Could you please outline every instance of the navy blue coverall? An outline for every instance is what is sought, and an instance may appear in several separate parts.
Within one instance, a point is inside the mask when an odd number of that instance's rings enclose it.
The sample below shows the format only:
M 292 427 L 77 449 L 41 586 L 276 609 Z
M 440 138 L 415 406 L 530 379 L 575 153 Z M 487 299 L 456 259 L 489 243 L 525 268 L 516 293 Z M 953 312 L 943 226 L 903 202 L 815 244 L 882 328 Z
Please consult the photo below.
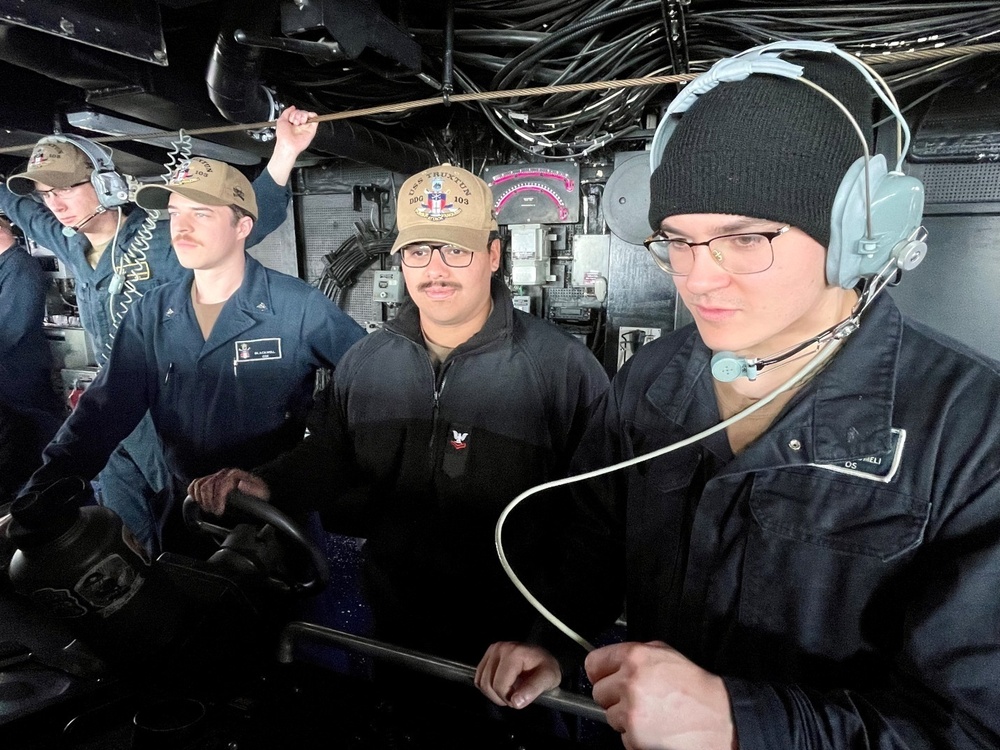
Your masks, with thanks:
M 169 221 L 157 221 L 152 229 L 143 226 L 148 213 L 137 209 L 124 216 L 118 236 L 101 256 L 96 268 L 92 268 L 86 258 L 90 243 L 82 232 L 68 238 L 62 234 L 63 226 L 46 207 L 29 197 L 16 196 L 3 183 L 0 187 L 0 209 L 33 240 L 56 255 L 70 270 L 76 281 L 75 289 L 82 325 L 90 336 L 97 363 L 103 363 L 110 351 L 113 332 L 112 305 L 119 311 L 135 302 L 125 292 L 112 296 L 110 292 L 116 265 L 140 294 L 182 276 L 185 270 L 178 262 L 171 246 Z M 142 543 L 149 547 L 155 535 L 155 522 L 150 512 L 157 494 L 167 486 L 169 475 L 153 425 L 147 417 L 138 424 L 134 433 L 127 436 L 110 457 L 99 478 L 99 501 L 119 514 Z M 266 168 L 253 184 L 260 212 L 246 246 L 252 247 L 285 221 L 291 189 L 276 184 Z M 124 251 L 136 242 L 139 248 L 128 261 L 124 259 Z
M 41 453 L 64 419 L 66 411 L 53 386 L 51 352 L 43 330 L 46 294 L 49 283 L 37 260 L 29 255 L 22 245 L 14 245 L 0 255 L 0 392 L 5 438 L 0 449 L 0 503 L 10 498 L 41 462 Z
M 303 439 L 318 368 L 333 368 L 349 347 L 364 336 L 364 330 L 317 289 L 299 279 L 268 269 L 247 255 L 244 283 L 225 304 L 206 342 L 190 302 L 193 273 L 150 291 L 129 311 L 116 337 L 109 360 L 46 450 L 43 465 L 32 477 L 27 490 L 66 476 L 94 477 L 120 440 L 130 432 L 148 410 L 164 448 L 174 491 L 158 510 L 164 520 L 193 479 L 227 467 L 252 468 L 279 455 Z

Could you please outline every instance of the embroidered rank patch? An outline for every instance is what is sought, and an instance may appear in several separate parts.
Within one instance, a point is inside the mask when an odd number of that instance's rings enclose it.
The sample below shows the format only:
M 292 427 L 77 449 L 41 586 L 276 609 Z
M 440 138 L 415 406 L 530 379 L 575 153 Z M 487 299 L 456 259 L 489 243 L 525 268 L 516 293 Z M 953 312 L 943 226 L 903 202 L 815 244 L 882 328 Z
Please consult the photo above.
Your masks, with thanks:
M 260 361 L 282 359 L 281 338 L 264 338 L 260 339 L 235 341 L 236 362 Z
M 829 464 L 808 464 L 814 467 L 880 482 L 887 483 L 893 479 L 901 462 L 905 442 L 906 430 L 892 428 L 891 433 L 891 448 L 886 454 L 868 456 L 841 462 Z
M 458 478 L 465 474 L 469 459 L 472 439 L 471 431 L 463 425 L 451 424 L 447 430 L 447 440 L 443 450 L 442 467 L 444 474 L 450 478 Z

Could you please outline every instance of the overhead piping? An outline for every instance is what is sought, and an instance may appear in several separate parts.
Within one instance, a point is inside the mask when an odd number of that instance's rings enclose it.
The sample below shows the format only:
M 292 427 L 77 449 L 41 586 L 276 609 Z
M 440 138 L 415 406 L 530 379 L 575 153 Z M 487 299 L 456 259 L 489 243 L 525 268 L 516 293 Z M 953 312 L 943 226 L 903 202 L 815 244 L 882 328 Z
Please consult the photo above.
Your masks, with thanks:
M 285 106 L 298 103 L 292 100 L 279 98 L 264 86 L 261 79 L 263 48 L 237 43 L 237 31 L 243 39 L 269 35 L 276 7 L 273 0 L 236 0 L 231 2 L 223 20 L 206 75 L 209 97 L 224 117 L 233 122 L 259 122 L 275 120 Z M 434 164 L 435 160 L 430 152 L 382 134 L 358 124 L 341 121 L 325 121 L 320 123 L 310 150 L 342 157 L 403 174 L 411 174 Z M 311 104 L 302 107 L 311 110 Z

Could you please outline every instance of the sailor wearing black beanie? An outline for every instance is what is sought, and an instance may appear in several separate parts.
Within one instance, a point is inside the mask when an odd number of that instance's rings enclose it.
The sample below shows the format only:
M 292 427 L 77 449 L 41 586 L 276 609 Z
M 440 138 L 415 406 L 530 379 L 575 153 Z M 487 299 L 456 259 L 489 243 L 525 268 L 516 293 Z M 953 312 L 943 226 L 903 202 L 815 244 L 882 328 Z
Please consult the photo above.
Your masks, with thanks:
M 600 633 L 627 604 L 626 640 L 592 649 L 583 662 L 593 695 L 626 748 L 712 749 L 888 748 L 970 750 L 1000 745 L 1000 598 L 995 595 L 1000 558 L 1000 373 L 995 364 L 902 315 L 882 286 L 912 263 L 905 252 L 920 224 L 920 183 L 866 152 L 849 116 L 811 83 L 840 100 L 867 135 L 871 124 L 868 103 L 877 83 L 830 45 L 824 62 L 807 61 L 802 80 L 777 77 L 772 45 L 720 63 L 676 96 L 653 143 L 651 220 L 655 233 L 646 243 L 695 321 L 640 348 L 615 375 L 611 388 L 594 407 L 571 464 L 580 481 L 576 512 L 567 527 L 567 558 L 544 605 L 585 636 Z M 564 676 L 558 660 L 540 645 L 569 640 L 538 626 L 531 644 L 495 643 L 478 666 L 476 684 L 496 703 L 522 708 Z M 829 275 L 826 261 L 839 245 L 847 262 L 868 254 L 882 257 L 852 273 Z M 719 379 L 714 365 L 721 354 L 734 364 L 735 378 Z M 887 105 L 908 138 L 899 108 L 889 95 Z

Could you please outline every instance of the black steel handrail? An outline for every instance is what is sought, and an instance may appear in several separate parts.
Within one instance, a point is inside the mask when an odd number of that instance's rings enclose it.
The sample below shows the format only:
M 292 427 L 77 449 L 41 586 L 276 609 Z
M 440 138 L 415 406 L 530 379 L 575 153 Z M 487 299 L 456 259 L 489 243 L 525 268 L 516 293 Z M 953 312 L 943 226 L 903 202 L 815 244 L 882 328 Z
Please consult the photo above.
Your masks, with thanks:
M 465 664 L 414 651 L 368 638 L 310 623 L 297 621 L 285 625 L 280 637 L 277 657 L 279 662 L 287 664 L 294 662 L 294 649 L 296 641 L 303 636 L 322 643 L 346 647 L 360 653 L 365 654 L 451 681 L 474 685 L 475 669 Z M 556 688 L 540 695 L 533 703 L 588 719 L 606 722 L 605 712 L 593 700 L 584 696 Z

